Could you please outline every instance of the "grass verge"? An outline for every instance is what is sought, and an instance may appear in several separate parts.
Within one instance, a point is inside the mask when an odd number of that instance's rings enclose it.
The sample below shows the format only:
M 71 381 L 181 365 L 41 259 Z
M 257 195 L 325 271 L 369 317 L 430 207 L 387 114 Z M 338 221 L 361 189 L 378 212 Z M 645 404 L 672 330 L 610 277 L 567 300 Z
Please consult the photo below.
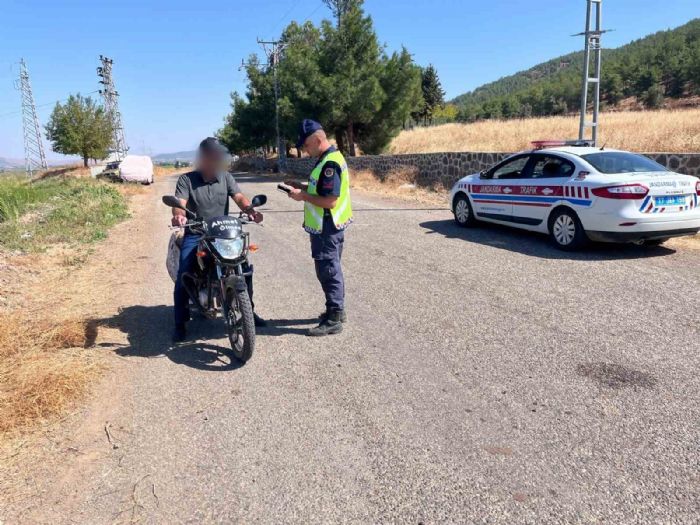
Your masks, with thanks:
M 87 259 L 85 244 L 105 238 L 109 228 L 129 216 L 126 196 L 118 186 L 88 178 L 61 174 L 30 182 L 23 178 L 0 177 L 0 253 L 10 266 L 0 266 L 0 270 L 11 277 L 0 279 L 0 288 L 19 290 L 25 301 L 24 307 L 8 304 L 0 310 L 0 441 L 29 429 L 38 422 L 57 416 L 85 392 L 102 367 L 100 356 L 84 350 L 90 343 L 90 323 L 79 317 L 67 317 L 71 306 L 56 298 L 61 293 L 50 286 L 42 286 L 38 275 L 55 276 L 61 266 L 66 273 Z M 46 282 L 55 282 L 48 276 Z
M 96 241 L 104 238 L 109 227 L 129 216 L 125 198 L 114 186 L 88 178 L 56 177 L 31 182 L 17 178 L 0 178 L 0 247 L 11 250 L 38 251 L 59 243 L 71 244 Z

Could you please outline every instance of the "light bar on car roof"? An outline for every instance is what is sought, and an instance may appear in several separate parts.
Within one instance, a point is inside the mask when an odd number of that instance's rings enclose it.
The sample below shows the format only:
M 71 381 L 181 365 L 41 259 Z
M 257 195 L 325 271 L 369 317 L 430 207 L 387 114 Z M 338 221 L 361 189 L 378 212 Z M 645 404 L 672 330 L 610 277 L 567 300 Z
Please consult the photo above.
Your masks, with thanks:
M 539 140 L 533 141 L 531 143 L 535 149 L 541 149 L 551 147 L 571 146 L 582 147 L 589 147 L 593 146 L 593 142 L 588 140 Z

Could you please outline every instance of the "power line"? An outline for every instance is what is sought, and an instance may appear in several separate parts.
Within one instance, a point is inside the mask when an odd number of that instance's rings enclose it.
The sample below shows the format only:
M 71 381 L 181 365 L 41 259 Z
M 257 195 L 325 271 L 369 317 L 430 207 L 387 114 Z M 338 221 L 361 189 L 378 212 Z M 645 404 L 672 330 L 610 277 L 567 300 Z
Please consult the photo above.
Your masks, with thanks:
M 70 98 L 65 98 L 54 101 L 35 105 L 36 108 L 40 108 L 66 102 Z M 0 114 L 0 118 L 17 115 L 22 113 L 22 110 L 13 111 Z M 99 93 L 99 90 L 94 90 L 85 94 L 87 95 Z

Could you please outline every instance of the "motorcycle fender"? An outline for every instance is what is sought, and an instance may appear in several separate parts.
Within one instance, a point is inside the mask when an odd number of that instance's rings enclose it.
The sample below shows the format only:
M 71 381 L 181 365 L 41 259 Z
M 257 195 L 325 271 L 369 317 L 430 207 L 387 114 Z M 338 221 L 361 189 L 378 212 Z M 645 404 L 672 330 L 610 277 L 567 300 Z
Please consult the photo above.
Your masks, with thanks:
M 232 275 L 226 279 L 225 284 L 226 288 L 231 288 L 239 292 L 245 291 L 247 288 L 246 282 L 244 276 Z

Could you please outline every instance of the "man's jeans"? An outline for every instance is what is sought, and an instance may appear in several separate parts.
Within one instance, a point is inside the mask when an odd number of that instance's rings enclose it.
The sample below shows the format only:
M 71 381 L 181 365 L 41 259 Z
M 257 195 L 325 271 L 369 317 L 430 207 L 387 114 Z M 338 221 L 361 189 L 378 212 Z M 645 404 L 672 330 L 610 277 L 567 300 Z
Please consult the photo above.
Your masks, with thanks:
M 197 235 L 185 234 L 181 247 L 179 265 L 177 278 L 174 290 L 174 320 L 176 325 L 183 324 L 190 320 L 189 303 L 189 295 L 182 281 L 182 275 L 186 273 L 192 272 L 196 263 L 196 251 L 200 237 Z M 251 302 L 253 304 L 253 290 L 252 273 L 253 267 L 244 265 L 243 271 L 250 271 L 251 275 L 245 278 Z

